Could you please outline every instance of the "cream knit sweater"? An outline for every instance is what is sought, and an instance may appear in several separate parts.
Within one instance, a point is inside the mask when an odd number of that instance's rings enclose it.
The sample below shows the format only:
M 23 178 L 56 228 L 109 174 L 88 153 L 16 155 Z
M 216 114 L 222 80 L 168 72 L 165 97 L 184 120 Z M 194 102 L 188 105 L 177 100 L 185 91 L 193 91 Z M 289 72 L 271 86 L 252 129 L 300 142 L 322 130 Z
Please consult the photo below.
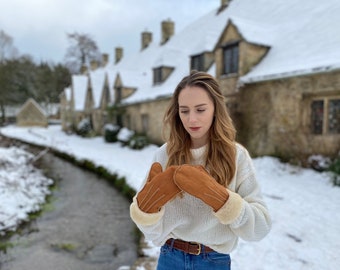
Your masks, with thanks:
M 262 198 L 260 188 L 256 180 L 255 174 L 252 162 L 247 150 L 239 144 L 237 144 L 236 165 L 236 172 L 228 188 L 229 198 L 223 207 L 215 213 L 212 208 L 199 199 L 186 193 L 182 197 L 178 196 L 173 200 L 169 202 L 157 213 L 146 213 L 140 210 L 137 204 L 136 195 L 130 207 L 130 214 L 132 219 L 144 234 L 147 240 L 151 240 L 155 246 L 159 246 L 163 245 L 167 239 L 172 238 L 201 243 L 210 247 L 218 252 L 228 254 L 237 246 L 238 238 L 250 241 L 257 241 L 261 239 L 269 233 L 271 226 L 271 220 L 266 206 Z M 164 170 L 168 158 L 166 150 L 166 143 L 155 154 L 154 162 L 159 162 Z M 203 156 L 206 146 L 200 148 L 191 150 L 194 159 L 192 164 L 197 165 L 203 165 Z

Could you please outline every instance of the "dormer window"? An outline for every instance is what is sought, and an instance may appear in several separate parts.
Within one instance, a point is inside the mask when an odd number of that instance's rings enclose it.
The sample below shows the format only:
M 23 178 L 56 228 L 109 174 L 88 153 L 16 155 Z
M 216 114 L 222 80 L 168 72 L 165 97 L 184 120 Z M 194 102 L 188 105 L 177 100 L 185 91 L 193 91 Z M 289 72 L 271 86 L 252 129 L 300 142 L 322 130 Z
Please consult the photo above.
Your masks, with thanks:
M 239 43 L 237 42 L 238 43 L 229 44 L 223 47 L 223 74 L 233 74 L 238 73 L 239 51 Z
M 161 83 L 162 81 L 162 68 L 161 67 L 153 69 L 154 84 Z
M 214 61 L 214 53 L 210 52 L 205 52 L 203 53 L 191 56 L 191 62 L 190 66 L 191 70 L 203 71 L 207 71 L 210 68 Z
M 191 70 L 204 71 L 204 54 L 201 54 L 193 56 L 191 58 Z
M 165 81 L 169 76 L 173 70 L 173 68 L 171 67 L 162 66 L 153 69 L 153 83 L 155 84 L 159 84 Z

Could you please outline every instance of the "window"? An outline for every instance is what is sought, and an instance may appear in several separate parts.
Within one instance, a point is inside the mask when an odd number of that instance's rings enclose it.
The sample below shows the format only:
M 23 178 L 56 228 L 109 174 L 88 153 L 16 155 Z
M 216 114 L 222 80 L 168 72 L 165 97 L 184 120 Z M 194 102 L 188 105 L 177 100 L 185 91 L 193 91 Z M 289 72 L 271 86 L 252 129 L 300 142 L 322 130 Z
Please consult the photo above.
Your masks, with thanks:
M 232 44 L 228 45 L 223 48 L 223 74 L 227 74 L 238 73 L 239 50 L 239 46 L 237 42 L 236 44 Z
M 204 54 L 199 54 L 201 55 L 192 56 L 191 59 L 191 70 L 204 71 Z
M 143 114 L 141 115 L 142 121 L 142 132 L 146 134 L 149 128 L 149 116 L 147 114 Z
M 153 69 L 154 77 L 154 82 L 155 84 L 163 82 L 162 81 L 162 67 L 158 68 Z
M 174 69 L 174 68 L 166 66 L 160 66 L 162 67 L 154 68 L 153 69 L 153 83 L 155 84 L 159 84 L 165 81 L 170 75 Z
M 312 104 L 312 133 L 315 134 L 322 134 L 323 126 L 323 122 L 324 106 L 324 102 L 323 100 L 319 100 L 317 101 L 313 101 Z
M 340 99 L 329 100 L 328 124 L 328 132 L 334 134 L 340 134 Z
M 126 121 L 127 127 L 128 129 L 132 129 L 131 122 L 131 116 L 129 115 L 124 116 L 126 117 Z
M 330 98 L 323 98 L 325 99 L 314 100 L 311 105 L 311 126 L 313 134 L 340 134 L 340 99 Z
M 122 89 L 121 87 L 117 87 L 116 90 L 116 98 L 115 103 L 120 103 L 122 98 Z

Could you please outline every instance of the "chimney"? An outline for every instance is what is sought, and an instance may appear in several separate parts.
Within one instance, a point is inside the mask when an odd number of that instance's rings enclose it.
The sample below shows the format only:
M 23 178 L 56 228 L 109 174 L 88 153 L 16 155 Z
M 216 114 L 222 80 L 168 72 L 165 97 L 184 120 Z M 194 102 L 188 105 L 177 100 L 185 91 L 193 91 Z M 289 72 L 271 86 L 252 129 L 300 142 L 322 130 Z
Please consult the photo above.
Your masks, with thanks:
M 116 47 L 115 50 L 115 64 L 117 63 L 122 59 L 123 55 L 123 48 L 119 47 Z
M 82 65 L 80 71 L 80 72 L 82 75 L 86 75 L 88 70 L 86 65 Z
M 228 6 L 229 2 L 231 2 L 231 0 L 221 0 L 221 7 Z
M 162 36 L 161 45 L 165 44 L 174 34 L 174 22 L 173 22 L 169 19 L 166 21 L 162 21 L 161 25 L 162 27 Z
M 103 53 L 102 56 L 102 67 L 105 67 L 108 63 L 109 59 L 109 55 L 107 53 Z
M 221 4 L 219 9 L 218 12 L 218 13 L 224 10 L 229 4 L 232 0 L 221 0 Z
M 96 60 L 91 60 L 90 63 L 91 71 L 93 71 L 97 69 L 98 67 L 98 61 Z
M 142 35 L 142 46 L 141 50 L 142 50 L 148 47 L 148 46 L 152 41 L 152 33 L 147 31 L 143 31 L 141 35 Z

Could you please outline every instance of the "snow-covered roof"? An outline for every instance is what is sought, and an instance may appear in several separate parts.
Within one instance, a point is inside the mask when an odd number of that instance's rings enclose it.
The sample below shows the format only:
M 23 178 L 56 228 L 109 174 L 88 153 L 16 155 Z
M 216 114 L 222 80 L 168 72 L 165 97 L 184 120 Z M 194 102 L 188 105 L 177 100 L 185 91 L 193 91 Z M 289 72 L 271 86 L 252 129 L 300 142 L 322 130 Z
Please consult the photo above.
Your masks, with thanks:
M 73 75 L 72 78 L 72 85 L 73 89 L 74 101 L 75 110 L 77 111 L 81 111 L 85 109 L 85 102 L 86 94 L 88 86 L 88 77 L 84 75 Z
M 231 2 L 230 8 L 230 12 L 235 14 L 235 24 L 245 36 L 251 35 L 264 44 L 269 44 L 271 48 L 268 53 L 261 62 L 257 65 L 247 74 L 241 78 L 241 81 L 246 83 L 306 74 L 340 68 L 340 34 L 339 36 L 340 22 L 339 18 L 340 10 L 340 1 L 336 0 L 328 0 L 324 1 L 312 0 L 302 0 L 298 1 L 290 0 L 278 0 L 274 1 L 260 0 L 236 0 Z M 261 26 L 255 33 L 250 25 L 252 21 L 254 25 Z M 248 23 L 244 24 L 245 18 Z
M 146 71 L 124 69 L 123 69 L 118 72 L 118 73 L 122 81 L 123 81 L 124 87 L 136 88 L 139 87 L 152 80 L 152 70 L 150 69 Z
M 101 69 L 99 69 L 95 71 L 90 73 L 91 84 L 93 97 L 94 103 L 94 107 L 97 108 L 100 106 L 100 103 L 104 87 L 105 81 L 105 74 L 106 74 L 105 70 Z
M 65 95 L 66 101 L 71 101 L 71 96 L 72 98 L 71 92 L 71 90 L 72 92 L 71 87 L 67 87 L 64 89 L 64 93 Z
M 107 73 L 111 89 L 118 73 L 124 86 L 138 89 L 132 95 L 122 101 L 126 103 L 135 103 L 171 95 L 179 81 L 190 72 L 190 57 L 208 51 L 213 51 L 216 47 L 221 36 L 228 24 L 232 23 L 247 42 L 267 46 L 269 50 L 265 57 L 245 75 L 240 78 L 241 82 L 246 83 L 311 73 L 340 68 L 340 36 L 338 32 L 340 28 L 340 21 L 338 17 L 340 13 L 340 0 L 329 0 L 321 2 L 317 0 L 278 0 L 274 1 L 266 0 L 233 0 L 224 10 L 218 12 L 219 7 L 209 12 L 204 16 L 198 19 L 170 38 L 168 42 L 163 45 L 158 41 L 154 41 L 145 49 L 124 57 L 118 64 L 110 64 L 104 69 Z M 166 81 L 160 84 L 153 84 L 152 69 L 160 66 L 173 67 L 173 71 Z M 215 63 L 208 72 L 215 76 Z
M 189 73 L 190 69 L 190 56 L 208 51 L 212 51 L 218 38 L 223 30 L 226 26 L 227 18 L 227 9 L 217 15 L 217 9 L 210 12 L 205 16 L 201 18 L 194 23 L 188 26 L 178 34 L 171 37 L 168 42 L 161 46 L 159 42 L 153 41 L 147 48 L 132 55 L 123 58 L 120 63 L 112 67 L 112 70 L 116 70 L 120 74 L 124 86 L 133 87 L 137 88 L 136 92 L 122 102 L 125 103 L 131 103 L 143 101 L 171 95 L 181 78 Z M 175 68 L 165 82 L 158 84 L 153 83 L 152 73 L 153 68 L 161 67 L 162 66 Z

